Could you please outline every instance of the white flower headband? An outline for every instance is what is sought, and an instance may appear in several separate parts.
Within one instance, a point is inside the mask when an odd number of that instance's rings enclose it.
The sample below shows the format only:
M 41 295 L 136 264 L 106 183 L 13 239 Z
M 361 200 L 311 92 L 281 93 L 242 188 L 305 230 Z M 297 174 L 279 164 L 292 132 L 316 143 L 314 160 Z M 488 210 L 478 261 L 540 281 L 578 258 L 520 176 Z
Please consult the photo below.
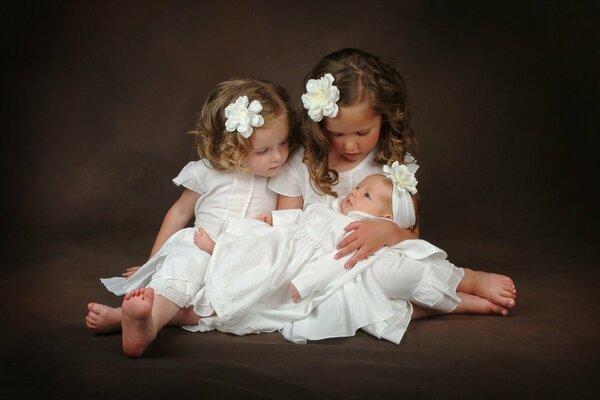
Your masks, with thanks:
M 264 123 L 263 117 L 259 114 L 263 108 L 261 104 L 258 100 L 254 100 L 249 104 L 248 96 L 239 96 L 235 102 L 228 105 L 225 109 L 225 115 L 226 119 L 225 124 L 227 131 L 232 132 L 237 131 L 245 138 L 249 138 L 253 131 L 253 127 L 261 127 Z
M 417 194 L 416 186 L 418 182 L 414 174 L 410 171 L 406 165 L 398 163 L 396 160 L 391 167 L 383 166 L 383 175 L 390 179 L 393 183 L 392 206 L 393 220 L 403 228 L 409 228 L 414 226 L 416 222 L 416 217 L 413 203 L 410 194 Z
M 324 116 L 334 118 L 338 112 L 338 105 L 336 104 L 339 99 L 340 94 L 338 88 L 333 84 L 334 78 L 329 72 L 322 77 L 318 79 L 311 79 L 307 81 L 306 88 L 307 92 L 301 96 L 304 108 L 308 110 L 308 114 L 311 119 L 316 122 L 320 122 Z

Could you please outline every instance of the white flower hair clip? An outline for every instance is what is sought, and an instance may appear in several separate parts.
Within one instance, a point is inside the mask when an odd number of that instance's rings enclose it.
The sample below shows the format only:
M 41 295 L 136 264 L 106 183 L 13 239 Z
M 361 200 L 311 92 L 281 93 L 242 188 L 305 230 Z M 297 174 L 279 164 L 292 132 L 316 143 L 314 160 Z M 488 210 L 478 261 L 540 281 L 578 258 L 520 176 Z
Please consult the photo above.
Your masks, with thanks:
M 407 166 L 396 161 L 389 168 L 387 165 L 383 166 L 383 174 L 391 180 L 394 186 L 395 190 L 402 194 L 409 191 L 412 195 L 417 193 L 416 185 L 417 187 L 418 182 L 414 174 L 415 173 L 410 172 Z
M 308 110 L 308 114 L 311 119 L 316 122 L 320 122 L 324 116 L 334 118 L 338 112 L 338 105 L 336 104 L 339 99 L 340 94 L 338 88 L 333 84 L 334 78 L 331 73 L 326 73 L 324 76 L 318 79 L 311 79 L 307 81 L 306 88 L 307 92 L 301 96 L 304 108 Z
M 263 108 L 261 104 L 258 100 L 254 100 L 249 104 L 248 96 L 239 96 L 235 102 L 228 105 L 225 109 L 225 115 L 226 119 L 225 124 L 227 131 L 232 132 L 237 131 L 245 138 L 249 138 L 253 131 L 253 127 L 261 127 L 264 123 L 264 118 L 259 114 Z
M 417 194 L 416 187 L 418 183 L 414 175 L 405 164 L 399 164 L 396 160 L 390 168 L 387 165 L 383 167 L 383 175 L 390 179 L 393 185 L 392 198 L 392 207 L 393 221 L 403 228 L 408 228 L 413 227 L 416 223 L 416 214 L 410 194 Z

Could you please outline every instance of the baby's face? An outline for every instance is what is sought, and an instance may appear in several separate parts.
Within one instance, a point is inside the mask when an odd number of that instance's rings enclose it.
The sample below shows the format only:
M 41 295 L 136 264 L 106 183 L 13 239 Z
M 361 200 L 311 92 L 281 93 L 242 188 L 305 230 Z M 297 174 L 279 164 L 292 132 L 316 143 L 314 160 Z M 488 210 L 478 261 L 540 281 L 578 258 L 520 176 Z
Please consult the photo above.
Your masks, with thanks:
M 345 198 L 341 203 L 341 211 L 345 215 L 352 211 L 361 211 L 376 216 L 391 219 L 391 196 L 392 186 L 390 180 L 381 175 L 370 175 L 362 180 Z

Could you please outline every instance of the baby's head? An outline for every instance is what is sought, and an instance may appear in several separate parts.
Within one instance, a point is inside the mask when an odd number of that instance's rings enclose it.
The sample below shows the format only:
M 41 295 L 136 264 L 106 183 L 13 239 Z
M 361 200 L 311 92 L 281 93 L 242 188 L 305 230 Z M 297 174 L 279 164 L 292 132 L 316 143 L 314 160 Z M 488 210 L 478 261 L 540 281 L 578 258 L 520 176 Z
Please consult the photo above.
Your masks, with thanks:
M 216 170 L 232 170 L 242 174 L 253 173 L 264 176 L 274 176 L 287 158 L 289 150 L 293 150 L 297 140 L 294 114 L 289 104 L 289 96 L 283 87 L 270 82 L 254 78 L 235 78 L 219 83 L 210 93 L 202 109 L 196 129 L 192 133 L 197 137 L 197 150 L 200 157 L 206 159 Z
M 365 177 L 340 203 L 342 213 L 346 215 L 352 211 L 360 211 L 378 217 L 393 220 L 402 228 L 412 228 L 416 223 L 416 216 L 414 200 L 411 194 L 417 193 L 416 186 L 418 182 L 414 176 L 405 165 L 394 164 L 390 167 L 384 167 L 384 174 L 375 174 Z

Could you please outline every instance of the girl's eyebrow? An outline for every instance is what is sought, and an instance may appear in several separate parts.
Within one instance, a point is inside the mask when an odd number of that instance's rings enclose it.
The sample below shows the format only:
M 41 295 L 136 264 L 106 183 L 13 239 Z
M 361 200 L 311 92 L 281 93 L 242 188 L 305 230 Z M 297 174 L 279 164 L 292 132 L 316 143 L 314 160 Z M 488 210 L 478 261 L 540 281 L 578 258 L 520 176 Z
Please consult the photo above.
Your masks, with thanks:
M 366 133 L 370 131 L 373 127 L 374 126 L 371 126 L 360 129 L 359 129 L 351 133 Z M 342 135 L 346 133 L 334 131 L 330 129 L 326 128 L 325 129 L 326 131 L 332 134 L 338 134 Z

